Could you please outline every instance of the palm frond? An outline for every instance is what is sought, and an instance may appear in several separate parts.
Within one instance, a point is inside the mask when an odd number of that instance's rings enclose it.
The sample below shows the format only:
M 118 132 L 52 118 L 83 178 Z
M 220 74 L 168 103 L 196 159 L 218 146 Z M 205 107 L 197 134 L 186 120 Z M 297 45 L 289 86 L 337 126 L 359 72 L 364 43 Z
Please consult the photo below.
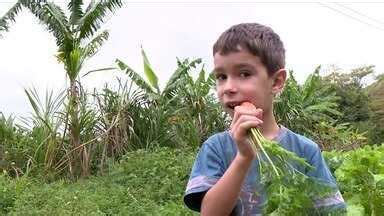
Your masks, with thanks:
M 199 74 L 199 78 L 196 81 L 196 85 L 198 86 L 198 90 L 204 95 L 207 95 L 212 88 L 214 85 L 215 87 L 215 82 L 213 74 L 209 74 L 207 78 L 205 78 L 205 73 L 206 73 L 204 69 L 204 64 L 201 69 Z
M 92 70 L 89 71 L 82 76 L 83 77 L 89 76 L 88 75 L 96 72 L 107 71 L 115 70 L 118 68 L 113 67 L 109 67 L 107 68 L 103 68 Z
M 90 57 L 91 57 L 96 54 L 99 49 L 104 43 L 104 42 L 108 40 L 109 36 L 109 32 L 106 30 L 102 32 L 89 42 L 85 47 L 85 56 Z
M 95 0 L 91 0 L 88 5 L 84 12 L 84 14 L 86 14 L 90 11 L 92 10 L 96 3 L 95 4 Z
M 183 76 L 187 75 L 192 66 L 194 68 L 195 68 L 197 63 L 198 64 L 201 63 L 201 59 L 199 58 L 190 62 L 188 61 L 190 60 L 186 59 L 182 62 L 178 59 L 177 58 L 177 63 L 178 67 L 174 73 L 172 75 L 168 81 L 162 93 L 163 96 L 168 97 L 175 93 L 175 90 L 177 90 L 180 82 L 179 81 Z
M 79 36 L 80 40 L 82 39 L 91 37 L 100 27 L 103 22 L 104 22 L 104 18 L 107 14 L 109 12 L 115 12 L 115 10 L 122 7 L 122 3 L 121 0 L 103 0 L 96 3 L 92 1 L 86 10 L 85 14 L 84 15 L 79 21 L 79 30 L 80 34 Z
M 68 9 L 72 12 L 71 13 L 69 21 L 72 25 L 76 25 L 81 18 L 83 17 L 83 13 L 82 9 L 83 1 L 81 0 L 71 0 L 68 5 Z
M 44 24 L 45 24 L 50 32 L 52 32 L 56 40 L 56 44 L 60 47 L 69 43 L 73 40 L 72 35 L 70 31 L 68 21 L 62 9 L 52 2 L 48 2 L 41 6 L 31 4 L 31 5 L 28 9 Z
M 205 74 L 204 65 L 203 65 L 199 73 L 199 75 L 196 81 L 197 84 L 202 83 L 206 82 L 205 81 Z
M 127 65 L 125 63 L 118 59 L 116 59 L 116 62 L 119 68 L 125 72 L 132 80 L 137 86 L 143 90 L 148 94 L 155 94 L 155 93 L 152 87 L 137 73 Z
M 207 79 L 207 84 L 212 87 L 215 87 L 216 80 L 214 75 L 211 71 L 211 73 L 209 73 L 209 75 Z
M 3 31 L 8 31 L 9 29 L 9 22 L 13 23 L 14 21 L 15 23 L 15 17 L 21 12 L 22 8 L 22 4 L 19 2 L 18 2 L 14 4 L 3 17 L 0 18 L 0 33 L 2 32 Z M 0 34 L 0 38 L 2 35 Z
M 166 97 L 173 97 L 172 94 L 173 94 L 175 89 L 177 89 L 178 83 L 180 82 L 178 82 L 181 78 L 181 77 L 185 75 L 188 71 L 185 67 L 178 67 L 174 73 L 172 75 L 168 81 L 162 93 L 163 96 Z
M 314 97 L 316 93 L 319 89 L 320 83 L 320 78 L 319 71 L 320 67 L 318 67 L 315 71 L 315 72 L 310 75 L 309 76 L 306 80 L 302 88 L 302 89 L 305 94 L 303 95 L 303 99 L 306 100 L 311 97 Z

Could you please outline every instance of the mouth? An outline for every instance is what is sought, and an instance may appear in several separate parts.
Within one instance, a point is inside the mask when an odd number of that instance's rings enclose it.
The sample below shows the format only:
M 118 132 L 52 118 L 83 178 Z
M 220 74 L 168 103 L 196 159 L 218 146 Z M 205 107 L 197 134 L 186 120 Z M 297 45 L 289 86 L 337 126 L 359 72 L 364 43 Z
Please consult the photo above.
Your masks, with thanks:
M 241 102 L 229 102 L 225 103 L 226 108 L 232 111 L 233 111 L 235 107 L 241 105 Z

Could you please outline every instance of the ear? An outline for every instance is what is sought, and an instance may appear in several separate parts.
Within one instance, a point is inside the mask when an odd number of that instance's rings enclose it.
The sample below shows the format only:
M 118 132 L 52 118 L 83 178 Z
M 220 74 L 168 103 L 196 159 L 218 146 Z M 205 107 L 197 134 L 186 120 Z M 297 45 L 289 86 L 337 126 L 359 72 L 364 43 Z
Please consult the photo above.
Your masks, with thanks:
M 273 74 L 272 80 L 273 78 L 272 91 L 271 93 L 274 95 L 278 94 L 283 90 L 285 83 L 287 74 L 285 69 L 280 69 L 274 74 Z

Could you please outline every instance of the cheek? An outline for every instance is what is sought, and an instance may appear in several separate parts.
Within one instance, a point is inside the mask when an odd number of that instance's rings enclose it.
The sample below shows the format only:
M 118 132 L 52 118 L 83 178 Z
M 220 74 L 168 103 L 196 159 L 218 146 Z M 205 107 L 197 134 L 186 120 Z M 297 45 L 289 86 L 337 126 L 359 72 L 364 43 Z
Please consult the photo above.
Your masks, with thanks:
M 216 86 L 216 90 L 215 88 L 216 92 L 216 94 L 219 99 L 221 100 L 223 96 L 223 94 L 224 94 L 222 89 Z
M 223 95 L 221 95 L 217 94 L 217 98 L 219 102 L 223 105 L 224 101 L 223 99 Z
M 258 86 L 256 87 L 255 86 L 245 89 L 244 90 L 244 94 L 245 98 L 254 102 L 259 106 L 260 106 L 265 103 L 265 89 L 263 89 L 263 86 Z

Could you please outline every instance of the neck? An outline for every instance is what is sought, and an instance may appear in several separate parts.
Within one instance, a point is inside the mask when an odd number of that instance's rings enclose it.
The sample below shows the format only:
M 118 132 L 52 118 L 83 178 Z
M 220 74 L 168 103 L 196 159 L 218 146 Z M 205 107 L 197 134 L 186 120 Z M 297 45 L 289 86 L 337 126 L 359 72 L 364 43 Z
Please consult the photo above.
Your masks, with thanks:
M 278 135 L 279 129 L 279 127 L 277 123 L 273 114 L 272 109 L 271 111 L 263 113 L 263 123 L 260 128 L 260 130 L 262 134 L 265 138 L 270 140 L 274 138 Z

